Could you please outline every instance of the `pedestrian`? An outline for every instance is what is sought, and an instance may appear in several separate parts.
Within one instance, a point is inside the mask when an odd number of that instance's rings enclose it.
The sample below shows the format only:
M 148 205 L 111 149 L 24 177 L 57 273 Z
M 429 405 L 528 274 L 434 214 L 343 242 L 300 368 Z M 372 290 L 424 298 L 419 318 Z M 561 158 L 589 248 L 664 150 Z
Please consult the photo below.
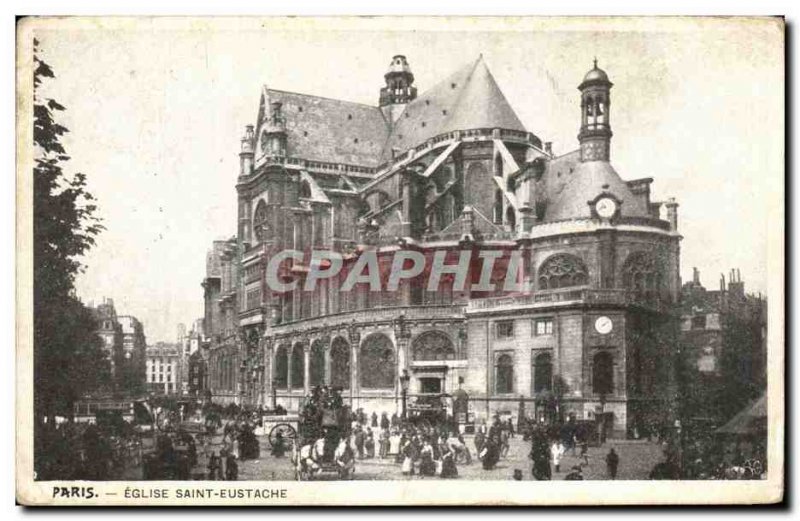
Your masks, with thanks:
M 364 445 L 365 447 L 366 457 L 371 459 L 375 457 L 375 443 L 373 431 L 369 428 L 367 428 Z
M 476 454 L 481 454 L 485 440 L 484 433 L 480 430 L 477 431 L 474 437 L 474 443 L 476 450 Z
M 616 479 L 617 472 L 619 461 L 619 457 L 614 448 L 612 447 L 609 452 L 606 456 L 606 462 L 607 470 L 608 474 L 612 480 Z
M 373 411 L 372 415 L 371 416 L 371 427 L 373 428 L 377 428 L 378 426 L 378 419 L 377 414 Z
M 286 450 L 284 446 L 283 436 L 280 431 L 276 433 L 276 437 L 274 445 L 272 447 L 271 453 L 274 457 L 279 458 L 283 456 Z
M 414 463 L 415 453 L 412 441 L 410 439 L 406 439 L 399 454 L 403 457 L 402 462 L 401 471 L 404 476 L 414 476 Z
M 420 459 L 419 472 L 421 476 L 434 476 L 435 474 L 436 466 L 434 462 L 434 454 L 433 447 L 427 437 L 424 440 L 420 453 Z
M 583 480 L 582 470 L 579 464 L 575 466 L 573 466 L 571 472 L 565 476 L 565 480 Z
M 556 473 L 560 473 L 560 463 L 563 456 L 565 452 L 565 448 L 560 440 L 556 440 L 558 441 L 554 441 L 551 447 L 551 456 Z
M 589 464 L 588 445 L 588 440 L 585 439 L 581 441 L 581 450 L 580 457 L 584 459 L 584 464 L 587 465 Z
M 236 460 L 236 456 L 232 453 L 229 453 L 226 458 L 226 466 L 225 479 L 229 481 L 234 481 L 238 480 L 238 465 Z
M 440 474 L 441 478 L 446 479 L 454 478 L 458 477 L 458 473 L 455 460 L 456 458 L 454 451 L 447 443 L 442 447 L 441 472 Z
M 208 468 L 208 480 L 217 480 L 220 476 L 220 466 L 221 468 L 220 457 L 215 453 L 217 452 L 212 452 L 211 456 L 210 456 L 207 468 Z
M 379 458 L 383 459 L 387 457 L 389 451 L 390 441 L 390 434 L 388 429 L 382 429 L 379 436 Z
M 380 428 L 384 431 L 388 431 L 391 425 L 386 412 L 382 412 L 381 417 L 380 424 Z
M 508 429 L 510 437 L 511 438 L 513 439 L 515 436 L 515 432 L 512 419 L 509 418 L 508 423 Z
M 365 434 L 363 430 L 359 425 L 356 429 L 354 436 L 355 445 L 359 459 L 364 459 L 365 438 Z
M 492 470 L 499 460 L 500 454 L 500 443 L 497 436 L 491 436 L 483 445 L 483 449 L 480 454 L 484 470 Z

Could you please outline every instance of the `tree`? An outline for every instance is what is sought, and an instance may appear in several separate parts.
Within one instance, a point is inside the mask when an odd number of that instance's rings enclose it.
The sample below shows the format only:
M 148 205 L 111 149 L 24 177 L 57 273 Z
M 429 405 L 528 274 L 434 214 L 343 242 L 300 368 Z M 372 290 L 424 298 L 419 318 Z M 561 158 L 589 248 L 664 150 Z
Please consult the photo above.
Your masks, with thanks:
M 110 381 L 110 365 L 102 348 L 102 341 L 96 334 L 97 326 L 93 314 L 74 295 L 74 279 L 83 269 L 80 258 L 95 244 L 95 237 L 103 228 L 97 215 L 93 196 L 86 190 L 86 176 L 80 172 L 68 177 L 61 166 L 70 159 L 61 142 L 68 129 L 56 122 L 55 115 L 66 108 L 53 99 L 42 97 L 40 88 L 45 78 L 55 78 L 52 68 L 40 58 L 38 41 L 34 40 L 34 99 L 33 240 L 33 256 L 34 394 L 36 420 L 71 414 L 72 403 L 85 393 L 104 388 Z

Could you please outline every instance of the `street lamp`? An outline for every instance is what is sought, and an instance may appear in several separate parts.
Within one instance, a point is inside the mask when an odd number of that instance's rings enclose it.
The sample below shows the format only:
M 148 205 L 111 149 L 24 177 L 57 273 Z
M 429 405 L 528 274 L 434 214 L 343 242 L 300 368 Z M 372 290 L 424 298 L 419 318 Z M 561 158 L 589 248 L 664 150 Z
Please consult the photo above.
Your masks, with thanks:
M 407 415 L 407 396 L 410 377 L 407 370 L 404 369 L 402 376 L 399 377 L 401 387 L 402 405 L 402 419 L 406 421 Z
M 273 379 L 272 382 L 271 388 L 272 392 L 272 400 L 271 409 L 274 411 L 277 407 L 277 403 L 276 386 L 277 380 Z

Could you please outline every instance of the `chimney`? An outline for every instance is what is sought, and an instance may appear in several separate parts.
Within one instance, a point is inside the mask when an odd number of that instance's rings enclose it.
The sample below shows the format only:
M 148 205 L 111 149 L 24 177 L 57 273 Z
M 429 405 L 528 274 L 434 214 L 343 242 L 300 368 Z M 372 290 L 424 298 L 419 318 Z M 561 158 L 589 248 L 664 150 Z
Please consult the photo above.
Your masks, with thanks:
M 721 274 L 720 277 L 720 291 L 723 292 L 725 291 L 725 278 L 724 274 Z
M 667 203 L 665 203 L 667 210 L 667 219 L 670 223 L 670 230 L 674 232 L 678 230 L 678 214 L 677 210 L 678 206 L 679 206 L 674 197 L 669 199 Z
M 547 155 L 551 156 L 553 155 L 552 148 L 552 142 L 544 142 L 544 150 Z
M 700 277 L 699 270 L 695 267 L 693 267 L 693 281 L 695 285 L 700 285 Z

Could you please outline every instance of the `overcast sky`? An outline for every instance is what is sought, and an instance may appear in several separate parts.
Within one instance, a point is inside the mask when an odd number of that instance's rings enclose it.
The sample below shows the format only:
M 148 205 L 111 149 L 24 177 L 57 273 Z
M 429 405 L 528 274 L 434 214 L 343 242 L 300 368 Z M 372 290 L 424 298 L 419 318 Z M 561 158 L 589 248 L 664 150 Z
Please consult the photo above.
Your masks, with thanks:
M 675 20 L 649 21 L 648 30 L 616 20 L 610 27 L 579 20 L 554 22 L 530 21 L 506 26 L 512 31 L 502 32 L 499 20 L 476 23 L 455 22 L 436 32 L 433 21 L 364 19 L 349 23 L 331 19 L 313 26 L 304 21 L 226 21 L 214 28 L 210 22 L 188 24 L 174 20 L 149 21 L 136 28 L 97 22 L 38 31 L 44 59 L 53 67 L 57 78 L 45 84 L 45 92 L 67 107 L 60 121 L 71 130 L 64 142 L 71 157 L 68 172 L 85 172 L 107 228 L 86 258 L 87 272 L 78 279 L 78 293 L 86 303 L 112 297 L 120 314 L 132 314 L 143 320 L 148 342 L 175 340 L 178 322 L 188 324 L 203 315 L 202 280 L 210 241 L 234 235 L 239 143 L 245 124 L 254 124 L 261 86 L 374 104 L 392 55 L 406 54 L 420 94 L 452 71 L 481 54 L 526 128 L 552 144 L 558 155 L 575 149 L 580 118 L 578 85 L 596 57 L 612 81 L 612 162 L 624 180 L 653 176 L 653 200 L 677 197 L 681 232 L 681 275 L 689 281 L 693 265 L 699 268 L 704 285 L 716 290 L 720 273 L 739 267 L 748 291 L 766 292 L 768 216 L 781 223 L 783 180 L 783 44 L 777 26 L 761 23 L 734 23 L 724 20 L 675 26 Z

